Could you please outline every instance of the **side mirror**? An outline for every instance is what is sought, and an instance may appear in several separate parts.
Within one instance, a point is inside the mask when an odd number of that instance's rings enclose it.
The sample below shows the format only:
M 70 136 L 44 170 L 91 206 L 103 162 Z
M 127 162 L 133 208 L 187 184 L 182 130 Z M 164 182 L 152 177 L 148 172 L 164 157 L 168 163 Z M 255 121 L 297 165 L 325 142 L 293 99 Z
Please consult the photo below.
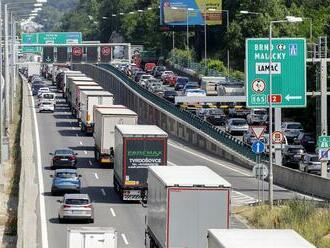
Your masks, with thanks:
M 55 176 L 51 175 L 49 176 L 52 178 Z
M 53 153 L 49 153 L 49 155 L 55 155 Z
M 78 153 L 73 154 L 76 155 L 78 155 Z
M 62 200 L 57 200 L 58 203 L 62 203 Z

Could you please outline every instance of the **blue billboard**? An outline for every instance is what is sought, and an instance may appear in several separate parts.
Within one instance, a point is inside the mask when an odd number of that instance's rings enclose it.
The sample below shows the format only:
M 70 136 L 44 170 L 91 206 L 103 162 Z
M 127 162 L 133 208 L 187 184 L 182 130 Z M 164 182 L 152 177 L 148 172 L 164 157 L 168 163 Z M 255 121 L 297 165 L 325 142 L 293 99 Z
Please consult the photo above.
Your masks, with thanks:
M 190 25 L 204 25 L 206 20 L 206 25 L 220 25 L 222 22 L 222 0 L 160 0 L 160 24 L 169 26 Z

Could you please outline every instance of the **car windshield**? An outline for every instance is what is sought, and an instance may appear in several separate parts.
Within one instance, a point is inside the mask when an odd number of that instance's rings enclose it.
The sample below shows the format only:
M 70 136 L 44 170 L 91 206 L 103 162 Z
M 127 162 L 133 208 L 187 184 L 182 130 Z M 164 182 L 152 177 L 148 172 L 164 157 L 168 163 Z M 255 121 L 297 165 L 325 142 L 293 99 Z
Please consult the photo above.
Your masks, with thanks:
M 302 129 L 302 128 L 301 124 L 296 123 L 294 124 L 289 124 L 287 125 L 287 129 Z
M 55 155 L 71 155 L 74 153 L 70 150 L 66 150 L 62 149 L 64 150 L 57 150 L 55 151 Z
M 41 96 L 45 99 L 54 99 L 54 94 L 44 94 Z
M 165 91 L 164 94 L 166 96 L 177 96 L 177 92 L 175 91 Z
M 304 139 L 308 141 L 312 141 L 313 139 L 312 135 L 308 134 L 305 134 L 303 137 Z
M 303 149 L 299 148 L 291 148 L 287 150 L 291 153 L 302 153 L 305 151 Z
M 224 111 L 221 109 L 212 109 L 208 110 L 211 111 L 208 113 L 215 115 L 219 115 L 224 114 Z
M 310 161 L 313 162 L 319 162 L 319 160 L 318 156 L 312 156 L 311 158 L 310 156 Z
M 51 105 L 53 103 L 47 102 L 42 102 L 42 105 Z
M 188 82 L 188 78 L 179 78 L 181 77 L 177 78 L 177 81 L 175 82 L 180 83 L 187 83 Z
M 246 125 L 247 124 L 245 120 L 233 120 L 232 123 L 234 125 Z
M 72 205 L 85 205 L 89 204 L 89 200 L 87 199 L 66 199 L 65 204 Z
M 73 172 L 57 172 L 56 175 L 57 178 L 76 178 L 77 176 L 77 174 Z
M 255 111 L 255 114 L 258 115 L 265 115 L 266 113 L 266 111 L 264 110 L 259 110 Z

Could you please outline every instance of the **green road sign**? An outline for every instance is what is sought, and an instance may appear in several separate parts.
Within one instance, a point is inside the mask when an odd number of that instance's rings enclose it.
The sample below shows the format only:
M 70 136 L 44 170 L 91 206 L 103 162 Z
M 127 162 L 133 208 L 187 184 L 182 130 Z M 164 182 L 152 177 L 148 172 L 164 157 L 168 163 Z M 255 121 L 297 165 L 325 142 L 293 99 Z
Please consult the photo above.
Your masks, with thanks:
M 23 33 L 22 36 L 22 43 L 25 44 L 81 44 L 82 42 L 82 36 L 81 32 L 45 32 L 43 33 Z M 29 53 L 41 53 L 43 48 L 39 47 L 26 47 L 22 46 L 22 52 Z
M 247 106 L 250 108 L 268 107 L 271 98 L 273 107 L 285 108 L 294 107 L 306 107 L 306 43 L 304 38 L 276 38 L 272 39 L 272 62 L 271 66 L 272 80 L 272 98 L 269 97 L 270 93 L 269 82 L 270 78 L 269 73 L 269 38 L 254 38 L 246 40 L 246 84 Z
M 318 148 L 330 148 L 330 136 L 319 136 L 318 139 Z

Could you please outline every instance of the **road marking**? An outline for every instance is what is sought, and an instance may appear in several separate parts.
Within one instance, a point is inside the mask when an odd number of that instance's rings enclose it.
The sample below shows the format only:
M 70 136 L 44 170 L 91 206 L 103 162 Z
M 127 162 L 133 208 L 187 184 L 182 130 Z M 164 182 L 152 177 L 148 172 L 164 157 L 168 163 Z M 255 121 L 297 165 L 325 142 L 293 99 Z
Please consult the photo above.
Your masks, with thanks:
M 178 165 L 170 161 L 167 161 L 168 165 L 172 166 L 176 166 Z
M 177 149 L 179 149 L 185 152 L 200 158 L 212 163 L 219 165 L 225 168 L 243 175 L 248 176 L 250 177 L 251 175 L 238 169 L 233 168 L 224 164 L 220 163 L 217 161 L 213 159 L 211 159 L 205 156 L 205 155 L 203 156 L 197 153 L 195 153 L 191 151 L 187 150 L 187 148 L 183 148 L 172 143 L 168 142 L 169 145 L 176 148 Z
M 77 132 L 76 137 L 78 137 L 78 133 Z
M 92 163 L 90 159 L 89 161 L 89 165 L 92 166 Z
M 106 195 L 106 193 L 104 189 L 102 187 L 101 191 L 104 196 Z
M 235 206 L 239 206 L 252 204 L 258 202 L 258 200 L 252 197 L 240 192 L 236 191 L 232 191 L 231 200 L 232 204 L 230 205 Z
M 126 245 L 130 244 L 129 243 L 127 239 L 125 234 L 123 232 L 121 235 L 123 240 Z
M 80 143 L 81 146 L 83 144 L 81 140 Z
M 73 125 L 71 128 L 72 129 L 74 129 Z
M 48 237 L 46 213 L 45 207 L 44 186 L 42 171 L 41 155 L 40 144 L 40 137 L 39 133 L 38 124 L 35 111 L 31 111 L 33 112 L 33 116 L 35 128 L 36 147 L 37 153 L 37 166 L 38 170 L 39 190 L 39 198 L 40 212 L 41 232 L 41 236 L 42 248 L 48 248 Z M 32 92 L 30 87 L 29 85 L 30 96 L 31 94 L 32 106 L 32 110 L 33 108 L 34 110 L 35 106 L 34 100 L 32 96 Z
M 116 216 L 115 212 L 113 208 L 110 208 L 111 213 L 113 217 L 117 217 Z
M 87 154 L 87 151 L 84 151 L 85 154 Z
M 94 174 L 97 180 L 98 179 L 100 178 L 98 176 L 97 173 L 94 173 Z

